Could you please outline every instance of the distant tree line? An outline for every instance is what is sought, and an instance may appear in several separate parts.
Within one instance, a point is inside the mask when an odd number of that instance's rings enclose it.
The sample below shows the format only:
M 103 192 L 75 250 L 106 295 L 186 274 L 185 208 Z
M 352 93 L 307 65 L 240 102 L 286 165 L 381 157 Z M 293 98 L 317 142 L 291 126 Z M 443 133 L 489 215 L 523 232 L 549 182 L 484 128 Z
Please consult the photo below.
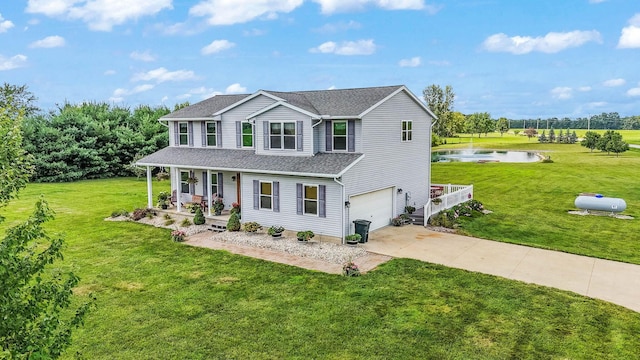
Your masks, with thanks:
M 30 180 L 40 182 L 60 182 L 134 175 L 136 170 L 130 165 L 138 158 L 168 146 L 168 132 L 165 126 L 158 122 L 159 118 L 171 112 L 166 106 L 151 107 L 142 105 L 132 110 L 128 108 L 104 103 L 65 104 L 45 114 L 33 105 L 36 98 L 25 87 L 5 84 L 0 90 L 0 104 L 9 104 L 25 118 L 22 124 L 24 150 L 33 156 L 34 172 Z M 176 106 L 176 110 L 189 104 L 185 103 Z
M 611 112 L 587 117 L 580 117 L 573 119 L 566 117 L 560 119 L 555 117 L 544 119 L 540 118 L 534 119 L 530 119 L 508 120 L 510 124 L 510 128 L 523 128 L 533 127 L 538 130 L 555 128 L 556 129 L 581 129 L 604 130 L 640 130 L 640 116 L 634 116 L 622 117 L 616 112 Z

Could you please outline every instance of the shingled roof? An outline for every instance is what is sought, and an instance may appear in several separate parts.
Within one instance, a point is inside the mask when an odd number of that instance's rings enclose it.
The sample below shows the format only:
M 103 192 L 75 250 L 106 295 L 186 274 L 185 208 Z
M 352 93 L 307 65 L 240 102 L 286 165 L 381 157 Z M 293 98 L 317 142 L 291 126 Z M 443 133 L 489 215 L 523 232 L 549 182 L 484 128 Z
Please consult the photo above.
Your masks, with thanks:
M 263 90 L 261 92 L 282 99 L 291 105 L 319 116 L 325 115 L 334 116 L 354 117 L 358 116 L 390 95 L 394 92 L 403 87 L 402 85 L 392 86 L 346 89 L 328 90 L 283 92 Z M 217 113 L 251 96 L 251 94 L 244 94 L 240 95 L 218 95 L 174 112 L 163 117 L 163 119 L 196 119 L 213 117 Z
M 137 165 L 146 166 L 195 168 L 228 171 L 292 175 L 334 178 L 339 176 L 363 157 L 361 153 L 319 153 L 313 156 L 275 156 L 256 155 L 254 151 L 226 149 L 167 147 L 137 161 Z

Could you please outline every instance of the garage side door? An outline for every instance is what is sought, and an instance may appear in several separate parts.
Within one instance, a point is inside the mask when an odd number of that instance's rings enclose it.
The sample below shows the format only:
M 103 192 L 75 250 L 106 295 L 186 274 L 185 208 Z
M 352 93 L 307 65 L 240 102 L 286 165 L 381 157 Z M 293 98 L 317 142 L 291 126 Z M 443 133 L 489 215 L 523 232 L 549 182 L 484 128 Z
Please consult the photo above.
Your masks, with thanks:
M 393 216 L 393 188 L 389 188 L 381 190 L 350 197 L 349 219 L 351 221 L 358 219 L 364 219 L 372 222 L 370 226 L 370 231 L 389 225 L 390 221 Z M 353 224 L 351 223 L 351 227 L 353 230 Z

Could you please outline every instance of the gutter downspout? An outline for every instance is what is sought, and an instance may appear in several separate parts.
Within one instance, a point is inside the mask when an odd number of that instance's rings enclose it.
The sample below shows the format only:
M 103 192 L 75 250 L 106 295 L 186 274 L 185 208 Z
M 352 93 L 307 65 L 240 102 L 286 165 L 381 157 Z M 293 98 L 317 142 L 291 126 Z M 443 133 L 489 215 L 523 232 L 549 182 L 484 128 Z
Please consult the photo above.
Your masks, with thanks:
M 345 201 L 345 188 L 344 184 L 339 181 L 338 178 L 333 178 L 334 182 L 341 186 L 342 190 L 341 195 L 342 199 L 341 204 L 342 204 L 343 212 L 341 218 L 341 242 L 344 246 L 345 242 L 345 226 L 344 228 L 345 222 L 345 205 L 344 207 Z

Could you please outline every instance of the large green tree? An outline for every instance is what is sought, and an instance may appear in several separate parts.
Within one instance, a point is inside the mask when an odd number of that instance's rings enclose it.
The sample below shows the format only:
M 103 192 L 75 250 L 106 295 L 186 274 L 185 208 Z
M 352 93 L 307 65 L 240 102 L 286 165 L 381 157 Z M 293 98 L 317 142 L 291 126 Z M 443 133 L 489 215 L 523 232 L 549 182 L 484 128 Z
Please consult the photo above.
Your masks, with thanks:
M 593 131 L 589 131 L 587 132 L 586 132 L 584 137 L 582 141 L 581 142 L 581 146 L 589 148 L 592 153 L 594 151 L 593 150 L 597 148 L 597 145 L 601 135 Z
M 24 116 L 28 117 L 36 113 L 40 110 L 35 104 L 36 98 L 34 94 L 29 91 L 27 85 L 16 85 L 5 83 L 0 87 L 0 107 L 6 111 L 20 112 Z
M 442 137 L 453 136 L 455 133 L 456 124 L 452 122 L 452 114 L 455 95 L 451 86 L 449 84 L 443 89 L 440 85 L 433 84 L 423 89 L 423 97 L 429 108 L 438 118 L 438 119 L 434 126 L 433 130 L 437 135 Z
M 621 153 L 628 150 L 629 148 L 628 144 L 623 141 L 622 135 L 618 132 L 612 130 L 608 130 L 603 134 L 597 142 L 596 147 L 600 150 L 609 153 L 613 152 L 617 156 Z
M 467 116 L 465 122 L 465 131 L 472 135 L 477 133 L 479 138 L 482 133 L 489 132 L 493 122 L 491 121 L 489 113 L 485 112 L 481 113 L 477 112 Z M 488 124 L 491 123 L 491 125 Z
M 64 274 L 47 267 L 62 256 L 63 239 L 49 237 L 43 228 L 43 224 L 54 216 L 42 198 L 36 205 L 36 209 L 31 217 L 23 223 L 8 229 L 5 236 L 0 240 L 0 358 L 39 359 L 57 358 L 70 344 L 72 330 L 80 325 L 88 310 L 91 303 L 87 303 L 78 307 L 73 315 L 68 312 L 72 295 L 72 289 L 78 282 L 78 277 L 71 273 Z M 19 190 L 25 187 L 32 171 L 31 160 L 22 147 L 22 138 L 21 125 L 23 109 L 15 107 L 11 109 L 0 108 L 0 208 L 5 206 L 17 195 Z M 0 223 L 5 218 L 0 217 Z
M 505 132 L 509 131 L 509 122 L 507 118 L 503 117 L 502 117 L 498 119 L 496 123 L 496 128 L 500 133 L 502 137 Z

